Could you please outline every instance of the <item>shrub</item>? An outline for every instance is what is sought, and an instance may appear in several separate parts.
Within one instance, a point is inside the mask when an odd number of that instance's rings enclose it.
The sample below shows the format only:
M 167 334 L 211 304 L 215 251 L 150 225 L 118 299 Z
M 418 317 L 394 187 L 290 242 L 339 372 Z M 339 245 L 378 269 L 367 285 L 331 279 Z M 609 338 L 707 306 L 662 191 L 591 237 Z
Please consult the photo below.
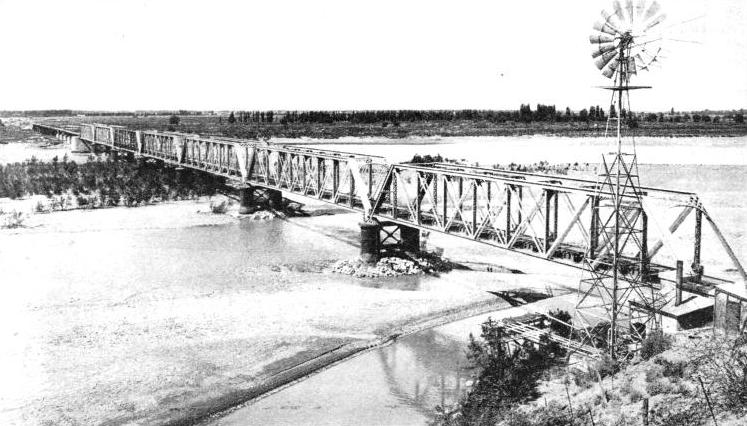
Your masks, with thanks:
M 670 337 L 665 335 L 660 331 L 654 331 L 645 338 L 641 343 L 640 354 L 642 359 L 647 360 L 658 354 L 663 352 L 671 347 L 672 341 Z
M 48 206 L 40 200 L 38 200 L 34 207 L 34 212 L 37 213 L 45 213 L 49 211 L 50 210 Z
M 687 362 L 683 361 L 671 361 L 667 359 L 663 358 L 656 358 L 654 361 L 656 364 L 661 365 L 663 369 L 662 374 L 665 377 L 670 377 L 683 378 L 685 370 L 687 366 Z
M 596 370 L 602 378 L 616 374 L 620 369 L 620 363 L 615 359 L 605 354 L 602 358 L 598 360 L 593 363 L 592 368 Z
M 636 403 L 642 400 L 643 399 L 643 395 L 641 391 L 637 389 L 632 389 L 629 394 L 629 399 L 631 403 Z
M 213 214 L 224 214 L 227 212 L 228 206 L 227 202 L 224 199 L 222 202 L 216 203 L 212 201 L 210 203 L 210 209 Z
M 667 379 L 661 378 L 647 383 L 646 387 L 646 391 L 650 396 L 654 396 L 659 394 L 672 393 L 676 389 Z
M 697 425 L 707 423 L 710 416 L 706 405 L 700 399 L 666 398 L 662 402 L 658 404 L 651 410 L 649 418 L 650 424 L 666 426 Z
M 0 211 L 0 228 L 15 228 L 22 227 L 25 220 L 25 216 L 20 212 L 14 210 L 6 213 Z

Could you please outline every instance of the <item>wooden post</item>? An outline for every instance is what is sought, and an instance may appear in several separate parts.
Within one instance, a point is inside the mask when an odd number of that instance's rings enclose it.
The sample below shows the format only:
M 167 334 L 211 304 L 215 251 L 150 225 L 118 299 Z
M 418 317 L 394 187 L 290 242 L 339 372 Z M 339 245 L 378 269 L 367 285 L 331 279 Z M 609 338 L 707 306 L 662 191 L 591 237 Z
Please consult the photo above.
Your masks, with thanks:
M 702 211 L 698 208 L 696 208 L 695 215 L 694 247 L 694 252 L 693 256 L 692 269 L 693 274 L 697 282 L 700 282 L 702 276 L 703 270 L 701 264 L 701 255 L 702 233 Z
M 718 425 L 713 409 L 711 402 L 701 377 L 699 376 L 698 375 L 698 379 L 702 389 L 712 418 L 714 422 L 714 425 Z
M 680 259 L 676 263 L 676 289 L 675 302 L 675 306 L 678 306 L 682 304 L 682 295 L 683 273 L 683 263 Z
M 643 426 L 648 426 L 649 424 L 649 399 L 645 397 L 642 401 L 641 411 L 642 423 Z

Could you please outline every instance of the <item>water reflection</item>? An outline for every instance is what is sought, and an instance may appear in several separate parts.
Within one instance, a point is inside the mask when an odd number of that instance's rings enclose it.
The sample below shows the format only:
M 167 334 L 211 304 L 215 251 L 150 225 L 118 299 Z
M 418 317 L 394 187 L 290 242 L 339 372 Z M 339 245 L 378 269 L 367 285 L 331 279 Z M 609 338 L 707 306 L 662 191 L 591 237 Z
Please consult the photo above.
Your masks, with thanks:
M 403 403 L 416 410 L 427 418 L 433 416 L 435 405 L 448 406 L 456 404 L 464 393 L 470 373 L 465 371 L 469 364 L 466 355 L 466 346 L 464 341 L 458 340 L 434 330 L 427 330 L 404 338 L 393 345 L 378 349 L 377 353 L 390 393 Z

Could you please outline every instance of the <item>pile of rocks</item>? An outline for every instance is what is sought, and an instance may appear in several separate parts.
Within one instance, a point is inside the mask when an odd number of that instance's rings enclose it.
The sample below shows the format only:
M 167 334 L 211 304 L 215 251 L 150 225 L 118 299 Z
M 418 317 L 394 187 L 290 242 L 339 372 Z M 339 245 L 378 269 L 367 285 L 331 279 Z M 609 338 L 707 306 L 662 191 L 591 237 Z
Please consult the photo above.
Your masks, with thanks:
M 381 259 L 374 265 L 369 265 L 363 262 L 359 259 L 349 260 L 341 260 L 332 265 L 331 272 L 344 274 L 359 278 L 392 277 L 406 275 L 416 275 L 424 272 L 414 261 L 396 257 L 386 257 Z

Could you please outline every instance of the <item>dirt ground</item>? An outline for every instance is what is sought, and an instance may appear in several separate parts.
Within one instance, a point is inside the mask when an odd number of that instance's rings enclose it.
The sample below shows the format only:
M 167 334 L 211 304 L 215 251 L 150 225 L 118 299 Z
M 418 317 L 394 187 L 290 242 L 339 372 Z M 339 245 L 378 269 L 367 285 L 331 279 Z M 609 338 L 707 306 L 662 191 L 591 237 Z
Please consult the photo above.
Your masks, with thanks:
M 551 269 L 537 275 L 478 272 L 495 263 L 497 250 L 446 237 L 430 241 L 456 256 L 452 259 L 470 264 L 477 272 L 456 271 L 424 282 L 417 292 L 352 285 L 349 277 L 318 282 L 318 273 L 270 292 L 234 284 L 216 292 L 197 283 L 173 288 L 157 282 L 133 283 L 138 291 L 126 288 L 85 288 L 73 279 L 35 279 L 38 275 L 22 268 L 34 264 L 35 247 L 63 234 L 73 242 L 96 232 L 123 232 L 226 225 L 240 220 L 232 216 L 208 214 L 208 200 L 169 203 L 132 209 L 123 208 L 30 215 L 21 229 L 0 230 L 0 269 L 7 292 L 0 302 L 0 373 L 4 379 L 0 391 L 0 424 L 152 424 L 182 419 L 234 395 L 241 395 L 277 372 L 347 343 L 366 342 L 443 314 L 495 302 L 496 309 L 502 303 L 490 293 L 500 281 L 517 287 L 530 280 L 563 282 Z M 304 219 L 302 226 L 322 228 L 340 226 L 341 221 L 355 231 L 356 218 L 349 215 L 325 215 Z M 356 253 L 358 249 L 347 241 L 344 256 Z M 508 264 L 516 263 L 510 257 L 502 259 Z

